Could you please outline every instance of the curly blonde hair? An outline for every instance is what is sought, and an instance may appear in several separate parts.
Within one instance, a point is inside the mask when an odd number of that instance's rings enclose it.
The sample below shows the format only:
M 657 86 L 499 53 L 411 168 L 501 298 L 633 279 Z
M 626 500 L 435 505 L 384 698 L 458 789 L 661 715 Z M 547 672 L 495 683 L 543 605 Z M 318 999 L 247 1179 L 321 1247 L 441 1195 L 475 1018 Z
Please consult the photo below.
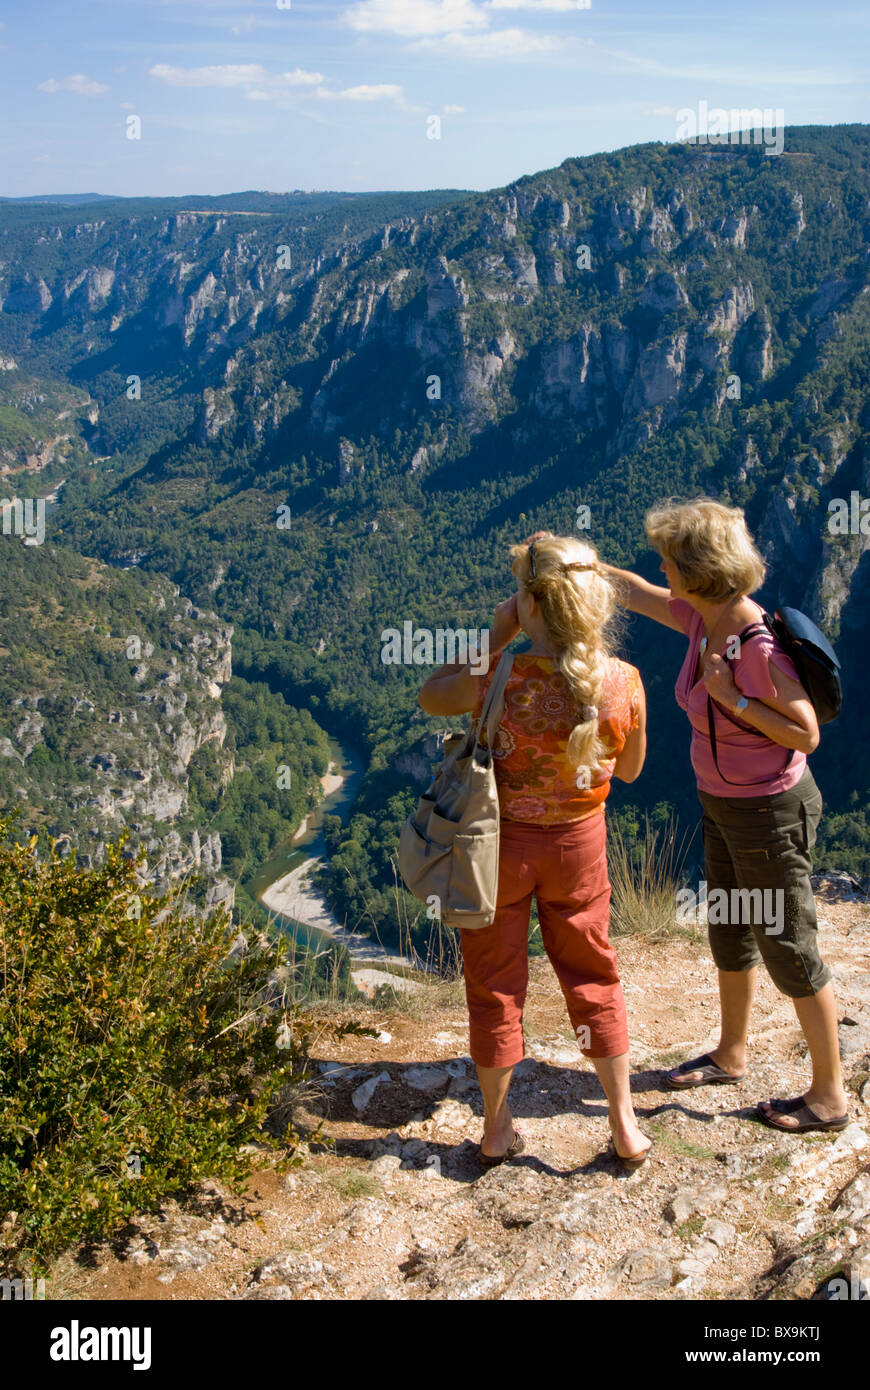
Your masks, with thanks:
M 599 737 L 598 712 L 604 680 L 612 657 L 613 630 L 618 613 L 615 586 L 599 564 L 596 550 L 587 541 L 544 533 L 534 541 L 534 578 L 531 573 L 530 543 L 511 546 L 512 571 L 527 592 L 535 597 L 552 643 L 557 652 L 557 664 L 582 715 L 569 736 L 566 755 L 577 768 L 593 769 L 613 754 L 606 743 Z

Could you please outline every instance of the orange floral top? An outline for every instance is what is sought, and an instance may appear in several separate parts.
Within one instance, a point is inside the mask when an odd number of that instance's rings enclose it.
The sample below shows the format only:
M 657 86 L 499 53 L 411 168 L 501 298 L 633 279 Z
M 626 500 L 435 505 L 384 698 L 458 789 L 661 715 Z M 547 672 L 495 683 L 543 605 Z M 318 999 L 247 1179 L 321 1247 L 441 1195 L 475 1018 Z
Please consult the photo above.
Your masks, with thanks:
M 553 825 L 584 818 L 596 812 L 603 813 L 617 754 L 623 750 L 628 733 L 638 726 L 642 684 L 638 669 L 614 657 L 611 661 L 598 706 L 600 735 L 614 756 L 591 773 L 591 785 L 584 787 L 583 777 L 565 755 L 570 732 L 580 720 L 577 705 L 554 659 L 520 652 L 515 655 L 506 688 L 504 712 L 492 753 L 502 819 Z M 502 653 L 497 654 L 485 676 L 479 679 L 474 718 L 478 720 L 488 686 Z M 480 742 L 487 746 L 486 729 L 481 730 Z

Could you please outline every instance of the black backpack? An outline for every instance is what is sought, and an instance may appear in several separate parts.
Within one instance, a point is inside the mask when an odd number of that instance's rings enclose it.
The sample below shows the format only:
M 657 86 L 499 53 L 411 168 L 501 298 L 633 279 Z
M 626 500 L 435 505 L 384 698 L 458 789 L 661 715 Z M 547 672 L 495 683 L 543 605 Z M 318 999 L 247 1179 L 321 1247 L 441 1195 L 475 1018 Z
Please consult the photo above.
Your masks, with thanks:
M 751 624 L 737 636 L 741 643 L 766 629 L 771 632 L 794 663 L 800 681 L 813 707 L 820 726 L 832 722 L 839 716 L 842 706 L 842 690 L 839 661 L 831 644 L 815 623 L 800 611 L 788 607 L 776 610 L 774 617 L 763 610 L 763 622 Z M 718 763 L 713 701 L 708 694 L 707 707 L 709 732 L 715 766 L 720 778 L 731 785 L 761 785 L 761 783 L 734 783 L 722 774 Z M 720 705 L 715 706 L 736 726 L 759 737 L 767 737 L 734 716 Z M 788 767 L 794 755 L 794 750 L 790 750 L 782 771 Z

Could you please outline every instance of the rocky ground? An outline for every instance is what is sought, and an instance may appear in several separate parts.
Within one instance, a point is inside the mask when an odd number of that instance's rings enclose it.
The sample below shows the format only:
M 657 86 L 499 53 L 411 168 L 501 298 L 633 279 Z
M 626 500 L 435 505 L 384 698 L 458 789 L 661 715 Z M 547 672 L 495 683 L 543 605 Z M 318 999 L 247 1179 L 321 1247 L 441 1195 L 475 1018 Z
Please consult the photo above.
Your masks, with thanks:
M 659 1069 L 709 1048 L 716 1041 L 716 984 L 703 938 L 686 936 L 655 945 L 634 937 L 617 942 L 631 1025 L 636 1109 L 656 1148 L 648 1165 L 630 1176 L 606 1153 L 607 1115 L 596 1077 L 573 1040 L 554 976 L 546 960 L 533 960 L 526 1016 L 527 1056 L 516 1072 L 510 1101 L 527 1150 L 512 1162 L 482 1174 L 474 1158 L 481 1131 L 480 1099 L 468 1046 L 462 985 L 440 986 L 401 1000 L 393 1010 L 359 1009 L 354 1016 L 380 1030 L 378 1038 L 352 1038 L 315 1050 L 318 1086 L 307 1102 L 312 1117 L 323 1114 L 329 1145 L 307 1145 L 304 1165 L 283 1177 L 264 1166 L 243 1198 L 209 1186 L 190 1202 L 138 1220 L 120 1237 L 83 1260 L 66 1257 L 56 1268 L 51 1295 L 57 1298 L 322 1300 L 811 1298 L 838 1271 L 870 1281 L 870 909 L 845 883 L 832 877 L 818 885 L 824 956 L 834 968 L 852 1121 L 842 1133 L 798 1137 L 773 1132 L 751 1117 L 758 1099 L 799 1093 L 807 1084 L 807 1061 L 791 1005 L 763 978 L 754 1011 L 750 1068 L 741 1084 L 675 1093 L 663 1087 Z

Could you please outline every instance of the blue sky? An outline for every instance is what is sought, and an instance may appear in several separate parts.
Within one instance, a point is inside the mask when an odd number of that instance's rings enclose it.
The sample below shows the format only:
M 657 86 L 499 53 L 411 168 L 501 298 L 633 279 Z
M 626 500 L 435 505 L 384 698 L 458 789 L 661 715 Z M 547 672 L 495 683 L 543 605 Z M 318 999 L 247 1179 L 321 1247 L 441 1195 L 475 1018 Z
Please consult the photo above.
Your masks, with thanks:
M 557 164 L 566 158 L 676 136 L 679 109 L 709 107 L 782 109 L 786 124 L 831 124 L 870 120 L 870 4 L 788 0 L 702 4 L 679 0 L 563 0 L 146 0 L 0 0 L 0 194 L 94 191 L 122 195 L 214 194 L 233 190 L 488 188 Z M 128 116 L 141 119 L 141 139 L 127 139 Z M 441 118 L 441 139 L 426 138 L 434 115 Z

